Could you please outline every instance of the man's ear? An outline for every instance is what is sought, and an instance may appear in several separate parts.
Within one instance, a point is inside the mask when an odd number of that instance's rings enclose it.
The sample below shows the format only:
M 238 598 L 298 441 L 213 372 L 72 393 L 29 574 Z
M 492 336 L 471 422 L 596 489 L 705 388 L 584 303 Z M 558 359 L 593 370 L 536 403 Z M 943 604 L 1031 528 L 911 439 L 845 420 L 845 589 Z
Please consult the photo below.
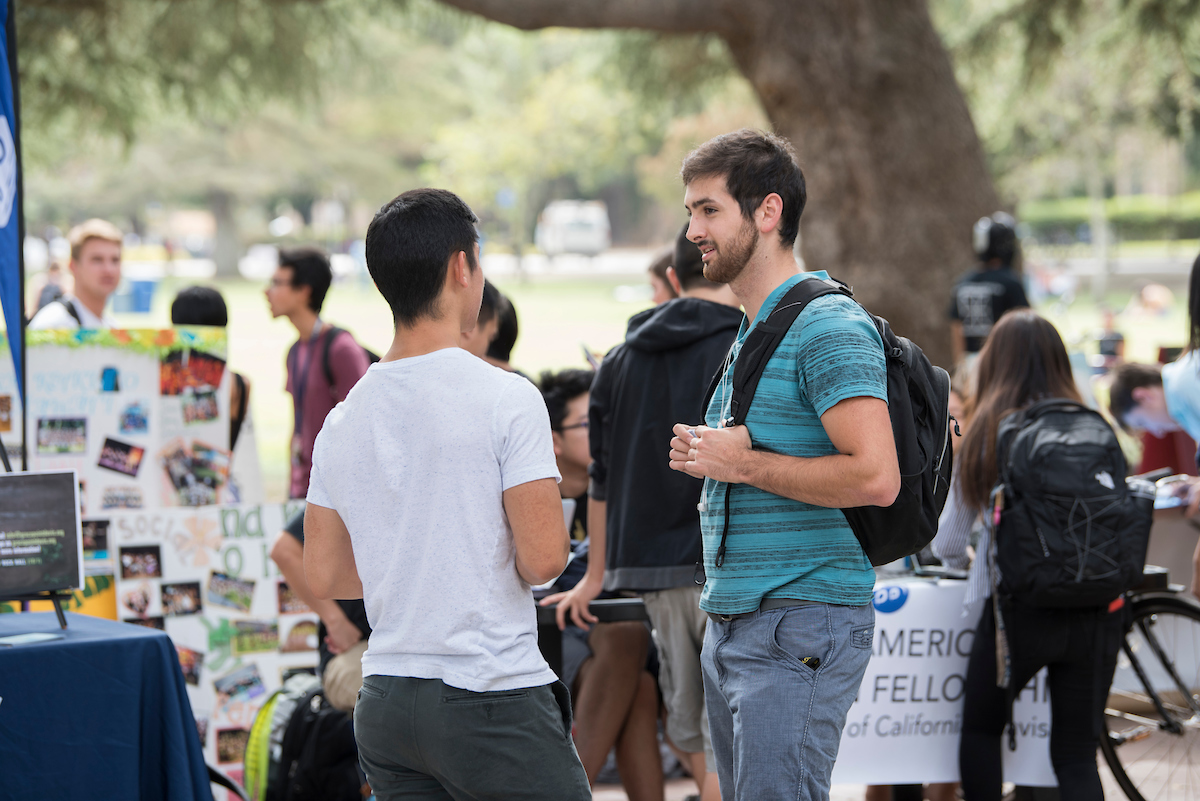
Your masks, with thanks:
M 472 271 L 465 251 L 459 251 L 451 257 L 450 264 L 450 268 L 453 280 L 464 288 L 470 286 L 471 277 Z
M 1141 405 L 1147 401 L 1152 399 L 1154 393 L 1152 388 L 1148 386 L 1134 387 L 1130 393 L 1133 400 L 1137 405 Z
M 770 193 L 763 199 L 755 213 L 755 221 L 760 233 L 765 234 L 769 233 L 777 228 L 781 220 L 784 206 L 781 196 L 776 193 Z
M 564 448 L 563 434 L 560 432 L 552 430 L 552 435 L 553 451 L 557 459 L 562 455 Z
M 666 269 L 666 275 L 668 282 L 675 292 L 676 295 L 681 296 L 683 295 L 683 290 L 675 268 L 669 265 Z

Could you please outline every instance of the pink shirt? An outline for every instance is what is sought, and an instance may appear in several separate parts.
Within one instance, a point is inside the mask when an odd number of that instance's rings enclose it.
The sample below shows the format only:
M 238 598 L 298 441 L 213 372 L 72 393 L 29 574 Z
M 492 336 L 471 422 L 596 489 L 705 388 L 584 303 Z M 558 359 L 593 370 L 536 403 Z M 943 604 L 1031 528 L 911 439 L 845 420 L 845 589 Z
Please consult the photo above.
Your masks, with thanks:
M 329 327 L 323 325 L 314 341 L 299 341 L 287 362 L 287 391 L 292 394 L 295 425 L 299 440 L 299 458 L 291 460 L 290 498 L 305 498 L 308 488 L 314 443 L 329 411 L 347 395 L 350 390 L 367 371 L 369 363 L 366 353 L 349 332 L 343 331 L 337 333 L 329 348 L 329 367 L 334 380 L 331 387 L 322 360 Z M 297 395 L 298 384 L 307 364 L 307 377 L 303 392 Z

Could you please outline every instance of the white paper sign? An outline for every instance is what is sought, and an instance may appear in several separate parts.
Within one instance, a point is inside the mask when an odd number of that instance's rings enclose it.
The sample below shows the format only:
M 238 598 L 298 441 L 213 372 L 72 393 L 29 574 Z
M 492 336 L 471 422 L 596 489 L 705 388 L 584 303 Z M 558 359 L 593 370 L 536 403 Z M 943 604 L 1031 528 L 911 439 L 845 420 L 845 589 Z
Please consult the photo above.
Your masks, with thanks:
M 964 680 L 979 610 L 964 618 L 962 607 L 967 582 L 945 580 L 901 579 L 889 582 L 881 578 L 875 591 L 876 624 L 872 656 L 857 699 L 849 713 L 833 775 L 832 783 L 879 784 L 906 784 L 959 781 L 958 747 L 961 730 Z M 1028 786 L 1057 786 L 1049 758 L 1050 707 L 1043 670 L 1018 697 L 1013 716 L 1017 731 L 1017 751 L 1009 752 L 1005 735 L 1003 748 L 1005 780 Z

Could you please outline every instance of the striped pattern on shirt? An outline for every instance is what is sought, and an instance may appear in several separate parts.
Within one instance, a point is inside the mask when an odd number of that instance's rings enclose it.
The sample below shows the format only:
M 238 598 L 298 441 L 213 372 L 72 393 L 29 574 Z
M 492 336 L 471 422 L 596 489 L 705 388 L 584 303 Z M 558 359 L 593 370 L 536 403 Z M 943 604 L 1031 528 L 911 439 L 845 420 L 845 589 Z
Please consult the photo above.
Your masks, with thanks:
M 788 598 L 857 606 L 871 602 L 875 573 L 841 511 L 784 498 L 749 485 L 734 484 L 730 497 L 731 511 L 725 561 L 720 569 L 714 564 L 724 525 L 725 483 L 705 479 L 701 516 L 706 580 L 700 605 L 704 610 L 725 615 L 755 611 L 765 597 Z M 858 396 L 887 400 L 886 373 L 882 342 L 871 318 L 853 300 L 841 295 L 826 295 L 811 302 L 803 311 L 768 362 L 745 421 L 755 447 L 797 457 L 819 457 L 837 453 L 821 423 L 820 416 L 841 401 Z M 744 319 L 722 380 L 707 409 L 706 424 L 714 427 L 729 415 L 732 378 L 738 352 L 749 332 L 748 322 Z M 760 308 L 758 320 L 765 319 L 792 286 L 808 277 L 828 277 L 824 271 L 798 274 L 775 289 Z

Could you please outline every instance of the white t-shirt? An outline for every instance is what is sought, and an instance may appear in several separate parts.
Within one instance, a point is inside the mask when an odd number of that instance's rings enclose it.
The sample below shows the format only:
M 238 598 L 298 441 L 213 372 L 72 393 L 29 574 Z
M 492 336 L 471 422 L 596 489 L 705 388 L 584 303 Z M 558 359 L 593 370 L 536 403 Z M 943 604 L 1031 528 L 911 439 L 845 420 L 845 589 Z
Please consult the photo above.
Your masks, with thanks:
M 108 329 L 116 327 L 115 321 L 107 315 L 100 317 L 91 312 L 86 306 L 74 298 L 63 298 L 71 303 L 79 315 L 82 322 L 82 326 L 59 301 L 54 301 L 48 304 L 38 311 L 27 325 L 27 330 L 70 329 Z
M 535 607 L 530 588 L 516 570 L 514 541 L 502 504 L 502 491 L 541 478 L 559 479 L 547 410 L 539 391 L 525 378 L 503 371 L 456 347 L 374 365 L 330 413 L 316 439 L 307 502 L 336 510 L 349 531 L 372 633 L 362 662 L 363 674 L 438 679 L 454 687 L 479 692 L 541 686 L 556 680 L 538 649 Z

